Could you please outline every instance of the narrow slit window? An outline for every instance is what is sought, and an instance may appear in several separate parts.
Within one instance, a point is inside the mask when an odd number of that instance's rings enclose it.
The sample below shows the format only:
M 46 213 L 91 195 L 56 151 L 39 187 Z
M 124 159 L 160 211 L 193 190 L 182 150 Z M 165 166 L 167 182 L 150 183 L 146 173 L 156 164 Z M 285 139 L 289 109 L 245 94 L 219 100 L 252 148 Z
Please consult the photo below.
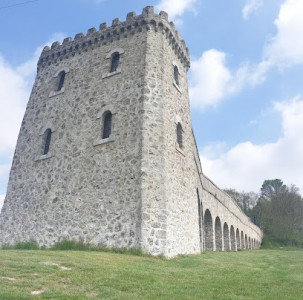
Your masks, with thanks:
M 114 52 L 116 53 L 113 53 L 112 57 L 111 66 L 110 72 L 114 72 L 117 71 L 118 65 L 119 67 L 120 54 L 118 52 Z
M 104 139 L 109 137 L 111 133 L 112 119 L 112 114 L 111 112 L 107 112 L 106 114 L 105 112 L 104 119 L 103 133 L 102 138 Z
M 181 147 L 181 150 L 183 146 L 182 135 L 182 127 L 180 123 L 178 123 L 177 126 L 177 142 L 179 146 L 180 149 Z
M 59 76 L 59 80 L 58 89 L 57 91 L 61 91 L 61 90 L 63 87 L 66 73 L 64 72 L 66 71 L 62 71 Z
M 45 132 L 45 141 L 44 145 L 43 154 L 44 155 L 48 154 L 50 147 L 52 133 L 51 129 L 47 129 Z
M 179 85 L 179 71 L 177 66 L 174 66 L 174 79 L 176 84 Z

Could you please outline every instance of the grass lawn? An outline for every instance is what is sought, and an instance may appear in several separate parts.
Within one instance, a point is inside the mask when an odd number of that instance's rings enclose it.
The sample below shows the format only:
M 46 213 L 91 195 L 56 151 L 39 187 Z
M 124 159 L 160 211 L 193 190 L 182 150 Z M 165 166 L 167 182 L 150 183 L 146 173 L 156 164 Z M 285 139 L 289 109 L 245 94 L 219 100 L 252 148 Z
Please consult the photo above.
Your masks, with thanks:
M 117 299 L 303 299 L 303 251 L 266 250 L 231 252 L 210 252 L 197 256 L 185 256 L 171 260 L 105 252 L 79 251 L 20 250 L 0 250 L 0 299 L 88 299 L 92 298 Z

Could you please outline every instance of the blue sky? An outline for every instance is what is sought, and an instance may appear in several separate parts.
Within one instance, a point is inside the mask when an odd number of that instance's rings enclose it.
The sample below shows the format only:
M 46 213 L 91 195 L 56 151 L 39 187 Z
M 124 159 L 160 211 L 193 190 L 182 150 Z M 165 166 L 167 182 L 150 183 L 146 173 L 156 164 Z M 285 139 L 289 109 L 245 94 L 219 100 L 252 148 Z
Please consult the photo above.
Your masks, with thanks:
M 100 23 L 106 22 L 110 24 L 113 19 L 119 17 L 123 22 L 128 12 L 133 11 L 140 15 L 143 7 L 150 5 L 155 6 L 156 13 L 163 9 L 169 13 L 169 19 L 173 20 L 190 50 L 191 56 L 191 68 L 188 74 L 189 81 L 193 127 L 200 153 L 204 173 L 222 188 L 234 188 L 240 191 L 258 191 L 264 179 L 281 178 L 286 184 L 296 184 L 303 191 L 302 177 L 303 173 L 303 96 L 303 0 L 159 0 L 155 1 L 135 0 L 122 1 L 112 0 L 40 0 L 10 7 L 26 0 L 0 0 L 0 23 L 2 36 L 0 42 L 0 208 L 4 198 L 14 149 L 20 125 L 34 80 L 37 61 L 43 46 L 57 40 L 62 42 L 63 38 L 82 32 L 86 33 L 89 28 L 94 27 L 98 28 Z

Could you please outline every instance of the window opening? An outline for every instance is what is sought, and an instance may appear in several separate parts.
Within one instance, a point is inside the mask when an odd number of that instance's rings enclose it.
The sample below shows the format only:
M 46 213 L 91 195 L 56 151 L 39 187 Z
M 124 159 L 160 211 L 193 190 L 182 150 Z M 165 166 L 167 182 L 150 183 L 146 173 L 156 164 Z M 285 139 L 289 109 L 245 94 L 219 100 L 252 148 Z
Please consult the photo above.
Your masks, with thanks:
M 43 155 L 44 155 L 48 154 L 50 146 L 51 141 L 51 137 L 52 133 L 51 129 L 47 129 L 45 133 L 45 141 Z
M 174 79 L 176 84 L 179 85 L 179 71 L 177 66 L 174 66 Z
M 183 146 L 182 139 L 182 127 L 180 123 L 178 123 L 177 126 L 177 142 L 180 148 L 184 147 Z
M 104 139 L 109 137 L 111 133 L 112 119 L 112 114 L 111 112 L 107 112 L 104 116 L 104 120 L 103 133 L 102 138 Z
M 120 54 L 118 52 L 114 52 L 112 56 L 111 69 L 110 71 L 111 73 L 117 71 L 117 69 L 119 64 Z
M 58 90 L 59 92 L 62 88 L 64 84 L 65 76 L 66 72 L 65 74 L 65 71 L 62 71 L 60 74 L 60 78 L 58 88 L 57 92 Z

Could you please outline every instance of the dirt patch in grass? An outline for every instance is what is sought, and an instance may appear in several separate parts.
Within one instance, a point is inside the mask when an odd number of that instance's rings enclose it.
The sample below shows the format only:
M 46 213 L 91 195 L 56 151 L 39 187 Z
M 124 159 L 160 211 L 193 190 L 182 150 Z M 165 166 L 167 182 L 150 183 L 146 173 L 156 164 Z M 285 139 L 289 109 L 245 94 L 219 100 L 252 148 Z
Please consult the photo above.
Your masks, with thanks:
M 68 270 L 72 270 L 72 268 L 64 266 L 61 266 L 60 264 L 52 262 L 42 262 L 40 263 L 46 265 L 51 266 L 55 266 L 61 269 L 62 270 L 66 271 Z
M 0 279 L 3 279 L 11 281 L 16 281 L 16 279 L 11 277 L 0 277 Z

